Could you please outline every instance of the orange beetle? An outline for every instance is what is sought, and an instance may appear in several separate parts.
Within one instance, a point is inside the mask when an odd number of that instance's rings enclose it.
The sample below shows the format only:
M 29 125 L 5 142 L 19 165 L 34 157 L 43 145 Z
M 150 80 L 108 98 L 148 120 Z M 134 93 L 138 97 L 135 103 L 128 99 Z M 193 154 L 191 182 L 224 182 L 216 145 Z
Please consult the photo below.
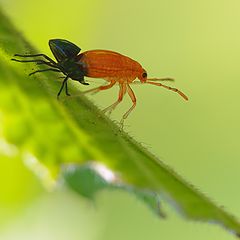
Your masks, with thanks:
M 78 54 L 81 50 L 78 46 L 64 39 L 51 39 L 49 43 L 50 48 L 57 61 L 56 62 L 44 54 L 27 55 L 15 54 L 15 56 L 22 57 L 44 57 L 47 61 L 39 59 L 27 60 L 23 60 L 11 59 L 18 62 L 35 62 L 38 64 L 44 64 L 51 67 L 51 68 L 35 71 L 29 75 L 41 72 L 50 71 L 61 72 L 66 76 L 58 93 L 59 96 L 65 85 L 66 95 L 70 95 L 67 88 L 67 80 L 70 79 L 80 82 L 81 84 L 88 85 L 84 80 L 84 76 L 95 78 L 101 78 L 107 81 L 109 84 L 86 91 L 85 93 L 94 92 L 98 92 L 104 90 L 109 89 L 118 83 L 120 89 L 117 101 L 102 111 L 111 113 L 122 100 L 127 91 L 132 101 L 132 107 L 122 116 L 121 125 L 135 107 L 136 105 L 136 98 L 134 93 L 130 86 L 130 85 L 134 80 L 139 79 L 141 83 L 145 83 L 163 87 L 177 93 L 187 101 L 188 97 L 178 89 L 170 87 L 155 81 L 171 81 L 174 79 L 168 78 L 148 78 L 147 73 L 138 62 L 128 57 L 116 52 L 105 50 L 91 50 Z
M 136 104 L 136 98 L 134 93 L 130 85 L 134 80 L 139 79 L 141 83 L 146 83 L 155 85 L 160 86 L 173 91 L 177 93 L 186 100 L 188 100 L 188 98 L 184 93 L 179 90 L 175 88 L 170 87 L 157 82 L 155 81 L 159 81 L 174 80 L 170 78 L 147 78 L 147 73 L 138 62 L 128 57 L 116 52 L 105 50 L 92 50 L 81 53 L 78 57 L 79 61 L 83 67 L 84 71 L 86 72 L 85 76 L 93 78 L 101 78 L 109 82 L 109 84 L 92 89 L 84 92 L 86 93 L 93 92 L 97 92 L 108 89 L 112 87 L 118 82 L 119 88 L 118 100 L 108 107 L 103 110 L 103 112 L 112 112 L 116 107 L 122 100 L 126 92 L 127 92 L 131 99 L 133 104 L 129 110 L 122 116 L 121 124 L 123 124 L 123 121 L 127 118 L 131 111 L 135 108 Z

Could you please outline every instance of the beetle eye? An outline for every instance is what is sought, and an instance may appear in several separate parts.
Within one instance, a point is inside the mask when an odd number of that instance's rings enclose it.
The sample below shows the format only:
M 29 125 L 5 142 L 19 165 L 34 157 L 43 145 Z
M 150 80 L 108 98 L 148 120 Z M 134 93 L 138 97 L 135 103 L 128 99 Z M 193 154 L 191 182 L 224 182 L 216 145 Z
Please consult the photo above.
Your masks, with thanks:
M 142 75 L 143 78 L 146 78 L 147 77 L 147 73 L 145 71 Z

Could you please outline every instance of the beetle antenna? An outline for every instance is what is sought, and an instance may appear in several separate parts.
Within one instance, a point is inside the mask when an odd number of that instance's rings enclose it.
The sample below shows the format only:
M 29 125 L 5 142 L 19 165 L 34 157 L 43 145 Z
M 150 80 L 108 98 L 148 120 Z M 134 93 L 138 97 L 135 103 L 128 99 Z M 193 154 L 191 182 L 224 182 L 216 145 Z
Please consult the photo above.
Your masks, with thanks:
M 163 87 L 169 90 L 173 91 L 177 93 L 186 100 L 188 100 L 188 98 L 184 93 L 179 90 L 175 88 L 170 87 L 163 84 L 149 81 L 146 82 L 146 83 L 154 85 Z
M 149 78 L 146 80 L 157 81 L 175 81 L 173 80 L 175 79 L 171 78 L 165 77 L 167 78 Z

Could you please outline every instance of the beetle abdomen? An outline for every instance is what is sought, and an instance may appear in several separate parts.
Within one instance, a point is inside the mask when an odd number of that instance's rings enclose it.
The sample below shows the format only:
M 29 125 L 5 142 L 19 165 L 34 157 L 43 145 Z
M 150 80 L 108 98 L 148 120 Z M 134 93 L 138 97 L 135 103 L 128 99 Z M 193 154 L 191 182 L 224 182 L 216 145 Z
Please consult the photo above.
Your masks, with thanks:
M 90 50 L 92 51 L 87 51 L 79 55 L 80 61 L 86 69 L 86 76 L 94 78 L 110 78 L 114 77 L 119 78 L 131 78 L 135 79 L 142 68 L 140 64 L 132 59 L 126 56 L 120 54 L 116 52 L 105 50 Z

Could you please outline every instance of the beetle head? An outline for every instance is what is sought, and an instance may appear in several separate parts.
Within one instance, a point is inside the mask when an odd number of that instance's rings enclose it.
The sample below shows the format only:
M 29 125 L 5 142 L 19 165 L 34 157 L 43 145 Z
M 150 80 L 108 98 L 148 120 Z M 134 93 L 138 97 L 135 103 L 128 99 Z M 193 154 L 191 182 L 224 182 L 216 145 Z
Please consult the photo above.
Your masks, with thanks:
M 49 46 L 54 56 L 58 62 L 60 62 L 66 59 L 72 58 L 76 57 L 81 50 L 79 47 L 72 43 L 66 40 L 62 39 L 53 39 L 49 40 Z
M 138 77 L 138 79 L 143 83 L 145 83 L 147 80 L 147 73 L 143 68 Z

